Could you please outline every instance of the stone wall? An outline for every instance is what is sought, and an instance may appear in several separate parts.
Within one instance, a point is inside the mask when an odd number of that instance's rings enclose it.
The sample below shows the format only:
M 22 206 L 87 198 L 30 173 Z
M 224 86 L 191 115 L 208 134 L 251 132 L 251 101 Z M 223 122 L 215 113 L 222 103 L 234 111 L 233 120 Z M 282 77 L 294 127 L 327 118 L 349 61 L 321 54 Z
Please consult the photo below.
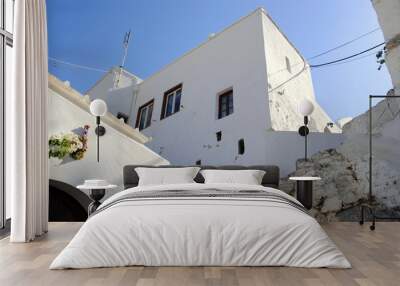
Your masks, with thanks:
M 358 206 L 368 198 L 369 184 L 369 144 L 368 127 L 369 119 L 368 112 L 355 118 L 343 128 L 345 140 L 338 148 L 326 150 L 316 153 L 308 161 L 298 160 L 296 170 L 291 176 L 318 176 L 323 179 L 314 183 L 313 215 L 322 221 L 341 220 L 358 220 L 359 214 Z M 383 216 L 400 215 L 400 109 L 399 99 L 389 98 L 378 103 L 373 109 L 372 115 L 373 121 L 373 163 L 372 168 L 373 172 L 372 181 L 374 198 L 377 204 L 378 215 Z M 289 193 L 294 192 L 294 184 L 290 183 L 287 178 L 283 180 L 282 187 Z
M 348 220 L 359 220 L 359 205 L 368 200 L 368 157 L 357 160 L 350 160 L 346 155 L 335 149 L 329 149 L 313 155 L 309 161 L 299 160 L 297 166 L 297 171 L 292 174 L 294 176 L 319 176 L 323 180 L 314 182 L 313 205 L 312 213 L 319 221 Z M 399 192 L 400 178 L 398 170 L 394 170 L 389 164 L 383 161 L 377 160 L 373 163 L 373 193 L 376 199 L 378 212 L 383 216 L 387 216 L 399 211 L 400 199 Z M 284 179 L 283 186 L 284 190 L 289 193 L 294 194 L 295 189 L 294 184 Z

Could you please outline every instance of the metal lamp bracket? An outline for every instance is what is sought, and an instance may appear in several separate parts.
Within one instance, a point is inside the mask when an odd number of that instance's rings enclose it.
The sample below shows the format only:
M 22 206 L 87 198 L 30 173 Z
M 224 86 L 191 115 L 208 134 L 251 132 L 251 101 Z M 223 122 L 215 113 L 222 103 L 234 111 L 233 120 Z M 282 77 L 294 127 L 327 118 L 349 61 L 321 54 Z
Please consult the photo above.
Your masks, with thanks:
M 99 125 L 99 126 L 95 128 L 95 134 L 99 136 L 104 136 L 106 132 L 106 128 L 103 126 Z

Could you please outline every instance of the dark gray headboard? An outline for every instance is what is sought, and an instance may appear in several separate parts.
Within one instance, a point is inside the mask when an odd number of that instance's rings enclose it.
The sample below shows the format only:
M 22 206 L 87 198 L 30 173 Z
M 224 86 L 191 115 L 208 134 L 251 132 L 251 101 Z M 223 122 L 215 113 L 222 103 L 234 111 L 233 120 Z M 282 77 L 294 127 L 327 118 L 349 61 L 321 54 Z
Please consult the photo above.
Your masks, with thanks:
M 280 177 L 279 172 L 279 167 L 275 166 L 262 165 L 244 166 L 230 165 L 225 166 L 196 166 L 202 169 L 208 169 L 231 170 L 244 170 L 249 169 L 262 170 L 266 171 L 262 181 L 262 185 L 268 187 L 279 188 L 279 181 Z M 132 188 L 138 186 L 139 178 L 135 170 L 136 167 L 161 168 L 169 168 L 186 167 L 184 166 L 169 165 L 167 166 L 157 166 L 135 165 L 128 165 L 124 167 L 123 172 L 124 189 Z M 204 179 L 200 173 L 193 179 L 198 183 L 204 183 Z

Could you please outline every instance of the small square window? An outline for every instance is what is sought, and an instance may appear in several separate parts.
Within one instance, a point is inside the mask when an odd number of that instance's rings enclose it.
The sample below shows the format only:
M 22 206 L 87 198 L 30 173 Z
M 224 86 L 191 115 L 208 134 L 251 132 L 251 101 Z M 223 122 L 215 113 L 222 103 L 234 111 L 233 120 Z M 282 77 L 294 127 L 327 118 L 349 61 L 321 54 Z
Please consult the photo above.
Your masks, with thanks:
M 220 119 L 229 115 L 233 113 L 234 109 L 233 104 L 233 90 L 229 90 L 229 91 L 219 95 L 218 102 L 218 119 Z
M 245 144 L 244 139 L 240 139 L 238 142 L 238 153 L 239 155 L 243 155 L 245 152 Z
M 292 73 L 290 61 L 288 57 L 285 57 L 286 67 L 289 73 Z
M 195 164 L 199 166 L 201 165 L 201 160 L 197 160 Z
M 145 129 L 151 125 L 152 115 L 154 103 L 154 100 L 151 100 L 151 101 L 141 106 L 138 110 L 137 118 L 135 127 L 140 129 L 139 130 Z
M 160 119 L 163 119 L 171 115 L 180 111 L 181 106 L 182 88 L 182 84 L 180 84 L 165 92 L 164 95 L 162 108 L 161 115 Z
M 220 131 L 216 132 L 216 135 L 217 141 L 221 141 L 222 139 L 222 133 L 223 132 Z

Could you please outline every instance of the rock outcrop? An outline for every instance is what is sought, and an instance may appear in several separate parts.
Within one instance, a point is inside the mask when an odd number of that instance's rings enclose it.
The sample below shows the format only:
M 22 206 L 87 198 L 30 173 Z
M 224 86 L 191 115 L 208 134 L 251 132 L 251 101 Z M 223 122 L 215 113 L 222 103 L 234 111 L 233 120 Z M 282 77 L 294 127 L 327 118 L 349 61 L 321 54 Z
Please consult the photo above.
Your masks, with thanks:
M 314 155 L 307 161 L 301 160 L 297 161 L 297 170 L 290 176 L 318 176 L 323 179 L 314 183 L 313 213 L 320 221 L 331 220 L 351 220 L 358 219 L 358 205 L 368 199 L 369 185 L 369 137 L 368 133 L 369 115 L 367 111 L 346 124 L 343 129 L 346 138 L 342 145 L 335 149 L 325 150 Z M 400 101 L 394 98 L 387 98 L 379 103 L 372 109 L 373 127 L 373 144 L 372 187 L 374 200 L 377 204 L 378 213 L 384 216 L 399 212 L 400 198 Z M 294 184 L 285 183 L 286 192 L 294 192 Z
M 323 180 L 314 182 L 313 207 L 312 213 L 319 221 L 346 220 L 351 220 L 358 219 L 358 208 L 355 208 L 368 199 L 369 184 L 368 174 L 369 170 L 368 156 L 361 157 L 357 160 L 351 159 L 339 150 L 333 149 L 329 149 L 318 153 L 314 155 L 307 161 L 299 160 L 297 164 L 297 171 L 290 175 L 299 176 L 319 176 Z M 398 210 L 400 203 L 399 191 L 400 181 L 400 176 L 399 171 L 385 161 L 375 160 L 373 163 L 373 194 L 378 205 L 378 209 L 380 213 L 391 213 Z M 294 184 L 286 183 L 284 185 L 288 193 L 294 193 Z

